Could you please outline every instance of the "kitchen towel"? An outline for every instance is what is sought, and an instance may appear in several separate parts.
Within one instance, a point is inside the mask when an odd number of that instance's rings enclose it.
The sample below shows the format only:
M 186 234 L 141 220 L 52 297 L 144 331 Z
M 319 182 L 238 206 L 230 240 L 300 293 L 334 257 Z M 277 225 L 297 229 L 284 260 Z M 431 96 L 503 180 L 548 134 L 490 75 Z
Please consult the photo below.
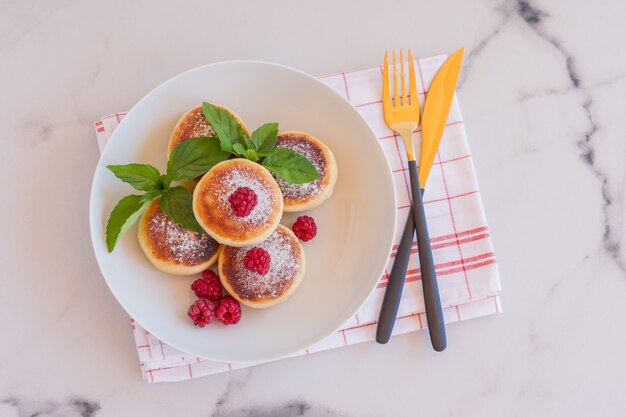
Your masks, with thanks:
M 458 100 L 455 95 L 437 156 L 430 174 L 424 200 L 446 324 L 501 312 L 499 275 L 489 230 L 485 217 L 475 172 Z M 381 95 L 382 66 L 371 69 L 341 73 L 320 77 L 321 81 L 336 91 L 354 105 L 374 131 L 386 156 L 393 175 L 398 205 L 395 243 L 389 262 L 376 288 L 359 311 L 331 336 L 294 355 L 298 356 L 374 340 L 377 320 L 387 281 L 410 206 L 410 192 L 406 156 L 401 139 L 384 124 Z M 255 365 L 251 364 L 231 364 L 202 359 L 173 348 L 147 332 L 140 324 L 131 319 L 141 369 L 144 379 L 149 382 L 179 381 Z M 402 334 L 426 328 L 425 312 L 416 242 L 414 241 L 404 289 L 393 334 Z M 427 89 L 446 56 L 415 60 L 415 65 L 418 70 L 418 91 L 422 109 Z M 104 117 L 95 123 L 97 140 L 101 152 L 126 113 L 117 113 Z M 419 145 L 421 134 L 419 130 L 414 135 L 414 141 Z

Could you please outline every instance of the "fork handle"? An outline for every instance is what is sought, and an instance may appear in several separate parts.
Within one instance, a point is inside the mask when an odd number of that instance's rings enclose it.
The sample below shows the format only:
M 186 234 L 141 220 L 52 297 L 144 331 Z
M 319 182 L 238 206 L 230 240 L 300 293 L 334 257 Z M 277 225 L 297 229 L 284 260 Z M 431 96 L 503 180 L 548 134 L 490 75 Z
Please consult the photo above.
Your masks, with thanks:
M 416 160 L 408 161 L 409 171 L 413 203 L 413 212 L 416 229 L 418 250 L 420 265 L 421 276 L 427 321 L 432 345 L 435 351 L 443 351 L 447 345 L 445 326 L 436 276 L 435 268 L 433 259 L 421 190 L 418 178 L 418 174 Z
M 396 253 L 396 257 L 389 275 L 377 325 L 376 342 L 383 344 L 389 342 L 396 318 L 402 293 L 411 252 L 414 233 L 415 228 L 412 208 L 410 208 L 403 233 Z

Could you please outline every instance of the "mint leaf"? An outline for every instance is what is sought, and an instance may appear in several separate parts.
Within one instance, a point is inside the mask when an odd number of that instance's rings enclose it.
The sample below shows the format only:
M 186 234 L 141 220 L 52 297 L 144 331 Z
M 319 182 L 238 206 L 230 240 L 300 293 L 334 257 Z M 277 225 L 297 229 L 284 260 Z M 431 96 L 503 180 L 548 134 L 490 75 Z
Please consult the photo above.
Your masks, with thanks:
M 177 145 L 170 155 L 167 166 L 167 179 L 182 180 L 191 180 L 205 173 L 218 163 L 225 160 L 229 157 L 230 154 L 220 149 L 220 144 L 216 138 L 201 137 L 186 140 Z
M 161 196 L 160 203 L 160 207 L 162 211 L 181 227 L 199 233 L 206 233 L 204 231 L 197 221 L 193 212 L 193 206 L 192 202 L 193 198 L 192 194 L 189 190 L 182 186 L 177 186 L 169 189 L 166 193 Z
M 243 131 L 242 140 L 240 140 L 247 150 L 248 149 L 253 148 L 253 145 L 249 136 L 244 132 Z
M 252 134 L 250 140 L 255 149 L 260 155 L 264 156 L 268 155 L 275 146 L 277 138 L 278 130 L 278 123 L 266 123 L 256 129 Z
M 154 186 L 160 175 L 159 171 L 151 165 L 147 164 L 134 164 L 120 165 L 108 165 L 107 168 L 114 173 L 116 177 L 129 184 L 133 187 L 138 190 L 146 191 L 150 189 Z
M 242 127 L 232 114 L 226 110 L 217 107 L 211 103 L 203 102 L 202 109 L 204 116 L 215 131 L 219 139 L 222 151 L 233 152 L 233 145 L 237 143 L 242 143 L 244 146 L 246 143 L 244 138 L 246 135 Z
M 262 165 L 286 181 L 293 184 L 300 184 L 309 182 L 321 178 L 313 164 L 305 157 L 289 149 L 283 148 L 274 148 L 270 154 L 262 160 Z
M 248 134 L 247 134 L 242 127 L 240 136 L 238 138 L 237 143 L 239 143 L 246 149 L 253 147 L 252 143 Z
M 108 252 L 112 252 L 119 239 L 136 221 L 149 205 L 151 200 L 145 200 L 140 195 L 128 195 L 119 201 L 112 211 L 108 220 L 106 228 L 106 240 Z
M 247 149 L 245 152 L 245 157 L 250 160 L 256 162 L 259 160 L 259 157 L 257 153 L 254 149 Z
M 246 150 L 242 144 L 238 143 L 237 143 L 233 145 L 233 149 L 236 154 L 241 155 L 245 155 Z

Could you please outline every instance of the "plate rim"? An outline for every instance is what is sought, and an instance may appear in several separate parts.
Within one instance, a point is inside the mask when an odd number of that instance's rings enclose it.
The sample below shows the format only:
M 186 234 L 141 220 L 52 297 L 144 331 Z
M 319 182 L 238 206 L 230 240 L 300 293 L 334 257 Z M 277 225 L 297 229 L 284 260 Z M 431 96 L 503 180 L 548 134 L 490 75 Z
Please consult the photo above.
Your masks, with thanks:
M 107 145 L 100 153 L 98 161 L 93 172 L 89 197 L 89 226 L 91 246 L 102 278 L 105 282 L 109 290 L 121 308 L 148 332 L 164 343 L 182 352 L 215 362 L 249 364 L 268 362 L 290 357 L 299 351 L 305 349 L 337 332 L 341 325 L 331 330 L 311 343 L 297 348 L 289 353 L 279 353 L 272 355 L 268 355 L 256 361 L 249 361 L 227 360 L 186 351 L 178 346 L 177 342 L 167 341 L 153 332 L 138 320 L 134 318 L 122 303 L 108 281 L 102 267 L 96 247 L 94 231 L 95 224 L 94 215 L 94 201 L 96 178 L 98 173 L 102 168 L 103 161 L 102 157 L 107 149 Z M 258 64 L 270 67 L 275 67 L 294 72 L 311 80 L 348 104 L 351 109 L 366 125 L 373 138 L 378 139 L 372 127 L 349 100 L 334 89 L 323 82 L 318 78 L 301 70 L 282 64 L 260 60 L 247 60 L 243 59 L 220 61 L 198 66 L 184 71 L 160 83 L 140 98 L 125 114 L 128 115 L 143 102 L 165 85 L 192 72 L 198 71 L 206 68 L 237 64 Z M 397 223 L 397 201 L 391 168 L 382 148 L 377 151 L 381 153 L 387 167 L 385 171 L 385 181 L 392 192 L 393 214 L 393 225 Z M 375 280 L 369 289 L 368 294 L 342 323 L 347 320 L 359 311 L 369 298 L 379 281 Z M 389 259 L 393 249 L 395 230 L 385 248 L 386 259 Z M 119 124 L 106 145 L 117 138 L 119 130 Z M 383 274 L 387 264 L 385 263 L 376 274 L 379 278 Z M 120 125 L 125 122 L 126 116 L 120 123 Z

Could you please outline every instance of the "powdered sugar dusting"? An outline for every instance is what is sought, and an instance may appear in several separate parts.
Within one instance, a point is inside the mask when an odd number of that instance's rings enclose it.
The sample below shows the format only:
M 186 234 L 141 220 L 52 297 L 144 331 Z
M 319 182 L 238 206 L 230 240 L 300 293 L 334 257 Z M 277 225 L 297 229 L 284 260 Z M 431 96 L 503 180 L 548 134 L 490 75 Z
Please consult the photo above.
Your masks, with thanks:
M 220 211 L 230 214 L 231 217 L 237 221 L 238 228 L 241 230 L 251 226 L 263 225 L 271 221 L 277 202 L 276 194 L 264 180 L 259 177 L 257 173 L 246 166 L 235 166 L 220 177 L 219 187 L 216 191 Z M 243 217 L 237 217 L 228 199 L 239 187 L 249 187 L 257 196 L 257 204 L 247 216 Z
M 188 230 L 181 227 L 170 218 L 163 213 L 157 206 L 148 221 L 148 237 L 153 247 L 160 256 L 179 264 L 184 264 L 192 266 L 208 261 L 217 251 L 219 244 L 207 234 L 199 234 Z
M 198 107 L 186 115 L 184 119 L 177 129 L 176 131 L 178 135 L 179 142 L 190 138 L 201 137 L 215 136 L 215 132 L 214 130 L 207 121 L 200 107 Z
M 299 274 L 302 266 L 300 260 L 300 252 L 301 248 L 296 240 L 286 231 L 279 227 L 263 242 L 254 246 L 262 248 L 268 252 L 271 258 L 269 271 L 264 276 L 245 268 L 244 263 L 245 254 L 253 247 L 238 248 L 225 247 L 227 261 L 224 265 L 225 273 L 229 277 L 231 284 L 240 297 L 247 299 L 270 299 L 279 297 L 292 285 L 294 280 Z
M 314 165 L 321 179 L 302 184 L 291 184 L 273 174 L 285 198 L 298 200 L 312 197 L 321 193 L 324 189 L 324 185 L 321 181 L 326 173 L 326 162 L 323 154 L 315 145 L 308 141 L 304 137 L 294 134 L 288 134 L 279 136 L 276 147 L 290 149 L 308 159 Z

